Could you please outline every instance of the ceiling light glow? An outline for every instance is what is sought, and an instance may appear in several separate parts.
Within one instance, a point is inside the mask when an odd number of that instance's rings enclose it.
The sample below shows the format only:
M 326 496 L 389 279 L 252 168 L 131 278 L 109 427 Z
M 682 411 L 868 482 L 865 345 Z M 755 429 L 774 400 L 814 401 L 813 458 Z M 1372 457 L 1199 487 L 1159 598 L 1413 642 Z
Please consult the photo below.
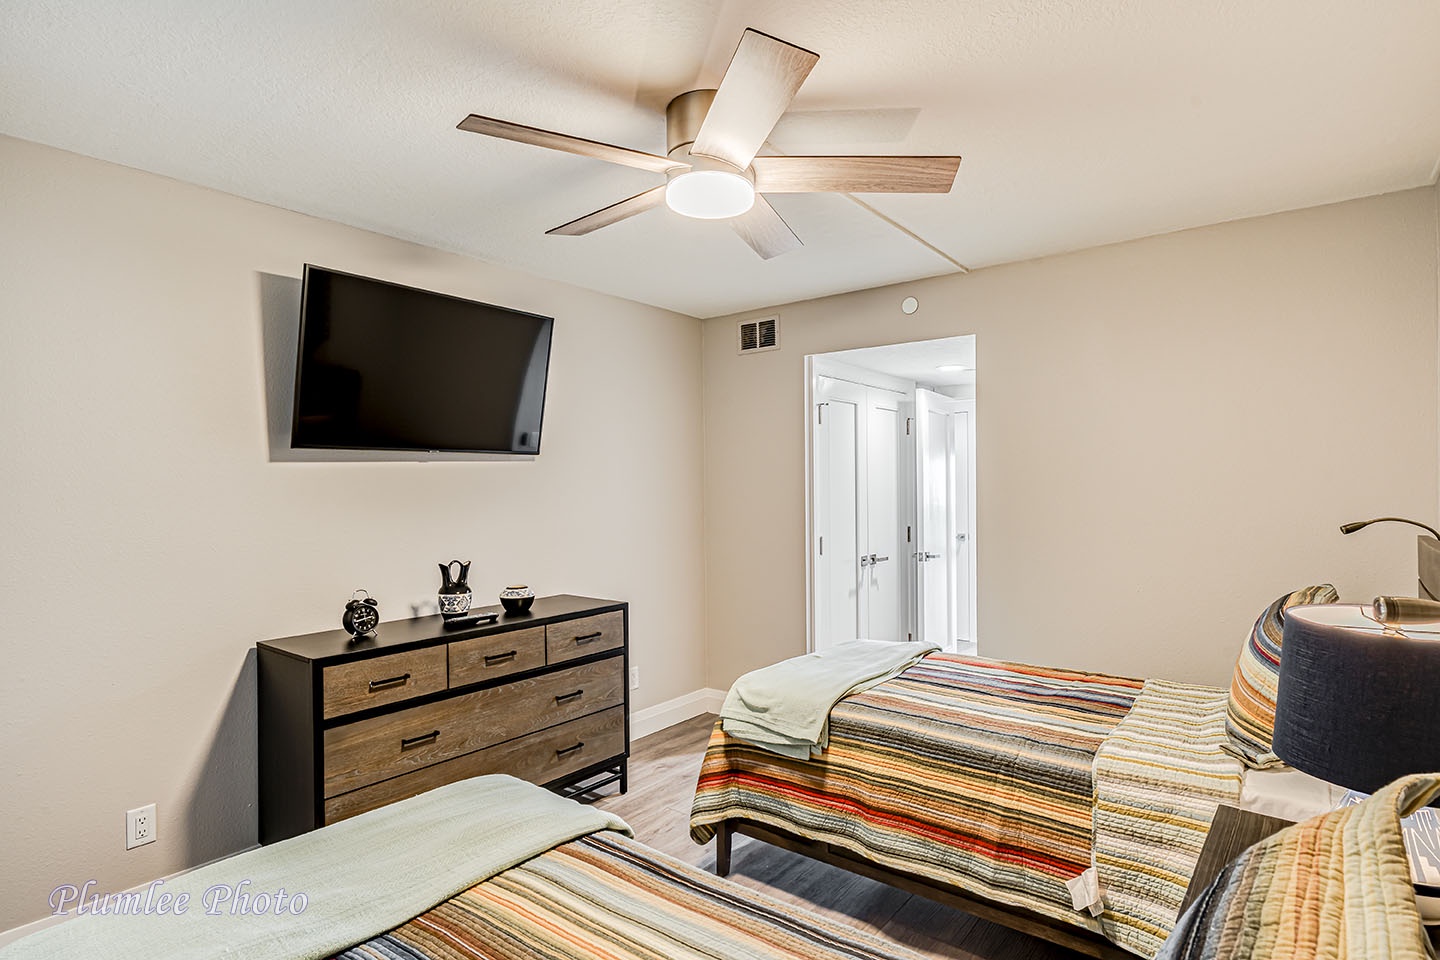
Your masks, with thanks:
M 961 364 L 944 364 L 938 366 L 936 369 L 943 372 L 959 372 L 969 370 L 970 368 Z
M 739 173 L 713 170 L 693 170 L 674 176 L 669 182 L 665 196 L 667 207 L 684 216 L 702 219 L 723 219 L 738 216 L 750 210 L 755 201 L 755 191 L 751 182 Z

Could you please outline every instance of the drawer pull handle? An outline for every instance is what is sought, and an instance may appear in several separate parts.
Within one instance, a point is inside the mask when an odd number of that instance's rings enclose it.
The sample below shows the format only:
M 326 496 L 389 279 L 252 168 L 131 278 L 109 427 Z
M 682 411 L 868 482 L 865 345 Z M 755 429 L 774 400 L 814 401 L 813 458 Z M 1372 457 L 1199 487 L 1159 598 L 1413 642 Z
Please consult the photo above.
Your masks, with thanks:
M 581 741 L 572 746 L 565 748 L 556 750 L 557 758 L 562 758 L 583 748 L 585 745 L 583 741 Z
M 598 631 L 575 637 L 574 642 L 578 645 L 583 645 L 600 639 L 604 636 L 603 631 Z
M 518 654 L 518 650 L 512 650 L 508 652 L 498 654 L 486 655 L 483 660 L 487 666 L 503 663 L 509 661 L 514 660 Z
M 433 743 L 438 739 L 440 732 L 438 729 L 426 734 L 410 738 L 402 738 L 401 743 L 401 751 L 428 744 Z
M 562 704 L 583 696 L 583 688 L 563 695 L 556 695 L 554 698 L 557 704 Z
M 378 680 L 371 680 L 369 683 L 369 691 L 374 692 L 406 684 L 412 675 L 407 673 L 400 676 Z

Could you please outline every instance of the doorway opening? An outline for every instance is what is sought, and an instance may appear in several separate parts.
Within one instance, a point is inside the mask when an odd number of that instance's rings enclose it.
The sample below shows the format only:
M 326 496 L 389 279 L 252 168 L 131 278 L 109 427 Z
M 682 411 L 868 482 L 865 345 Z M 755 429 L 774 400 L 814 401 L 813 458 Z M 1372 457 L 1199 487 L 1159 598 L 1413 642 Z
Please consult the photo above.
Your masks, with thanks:
M 976 338 L 972 335 L 806 356 L 807 622 L 809 649 L 815 651 L 855 638 L 938 643 L 944 650 L 965 654 L 978 653 L 975 530 Z

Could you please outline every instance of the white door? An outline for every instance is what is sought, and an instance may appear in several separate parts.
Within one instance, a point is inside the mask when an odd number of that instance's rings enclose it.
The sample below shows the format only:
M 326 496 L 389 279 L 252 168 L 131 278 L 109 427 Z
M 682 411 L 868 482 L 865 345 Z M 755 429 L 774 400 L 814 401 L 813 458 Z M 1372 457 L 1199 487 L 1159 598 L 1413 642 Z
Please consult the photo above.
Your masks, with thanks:
M 862 618 L 867 639 L 897 641 L 906 640 L 904 625 L 906 604 L 904 591 L 907 586 L 903 554 L 902 479 L 902 462 L 905 427 L 904 397 L 898 393 L 866 387 L 865 487 L 864 508 L 866 520 L 863 569 Z
M 974 431 L 975 413 L 974 400 L 952 401 L 951 432 L 953 499 L 950 545 L 953 624 L 952 632 L 960 652 L 975 652 L 977 618 L 975 604 L 975 563 L 974 512 L 975 506 L 974 475 Z
M 859 565 L 862 523 L 858 466 L 863 463 L 865 389 L 843 381 L 822 377 L 817 379 L 812 423 L 814 427 L 815 535 L 812 553 L 816 595 L 815 649 L 820 649 L 861 636 L 861 569 Z
M 906 483 L 900 453 L 904 435 L 903 395 L 823 376 L 816 378 L 813 410 L 814 542 L 811 546 L 815 588 L 815 650 L 856 638 L 903 640 L 908 582 L 903 564 L 902 499 Z
M 916 498 L 915 540 L 912 553 L 915 564 L 917 614 L 915 639 L 940 644 L 944 650 L 953 650 L 956 640 L 952 565 L 954 557 L 952 525 L 950 514 L 953 491 L 951 476 L 951 419 L 949 399 L 923 388 L 916 391 L 915 414 L 916 440 L 915 448 Z

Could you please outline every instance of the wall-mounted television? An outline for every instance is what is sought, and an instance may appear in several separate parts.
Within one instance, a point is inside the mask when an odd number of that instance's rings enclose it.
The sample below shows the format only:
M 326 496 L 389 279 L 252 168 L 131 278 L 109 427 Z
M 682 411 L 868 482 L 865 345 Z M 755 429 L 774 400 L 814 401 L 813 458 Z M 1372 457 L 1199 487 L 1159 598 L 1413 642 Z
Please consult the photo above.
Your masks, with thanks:
M 521 454 L 539 454 L 553 319 L 305 264 L 291 446 L 296 448 Z

